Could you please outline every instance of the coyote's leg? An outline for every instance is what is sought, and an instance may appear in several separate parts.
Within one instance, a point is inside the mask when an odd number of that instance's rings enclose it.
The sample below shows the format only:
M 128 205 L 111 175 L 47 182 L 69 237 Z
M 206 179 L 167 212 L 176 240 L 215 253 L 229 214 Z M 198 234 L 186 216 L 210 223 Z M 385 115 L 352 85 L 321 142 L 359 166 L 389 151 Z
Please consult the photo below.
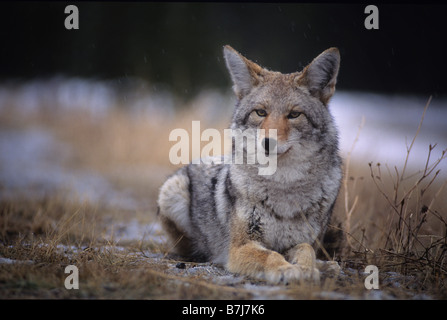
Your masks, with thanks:
M 226 265 L 226 269 L 232 272 L 253 277 L 259 279 L 266 280 L 272 283 L 282 283 L 296 282 L 303 279 L 301 269 L 296 265 L 289 263 L 280 253 L 265 248 L 260 242 L 250 238 L 245 222 L 243 218 L 239 219 L 234 216 L 231 226 L 231 237 L 228 260 Z
M 189 257 L 191 254 L 191 243 L 189 235 L 191 229 L 191 225 L 189 215 L 189 205 L 190 201 L 189 190 L 189 181 L 188 176 L 181 171 L 179 171 L 165 182 L 161 188 L 158 200 L 160 218 L 163 229 L 167 232 L 171 251 L 185 257 Z
M 335 261 L 326 261 L 316 259 L 316 265 L 319 270 L 323 273 L 328 276 L 337 276 L 340 274 L 341 268 L 337 262 Z
M 307 279 L 311 279 L 315 281 L 319 281 L 320 276 L 319 271 L 316 267 L 316 257 L 315 252 L 311 245 L 307 243 L 301 243 L 292 248 L 286 252 L 286 257 L 289 262 L 300 267 L 303 277 Z
M 296 282 L 302 280 L 302 274 L 299 267 L 288 262 L 285 259 L 282 255 L 274 251 L 266 249 L 260 244 L 254 241 L 250 241 L 243 245 L 230 247 L 228 263 L 227 262 L 226 269 L 232 272 L 249 276 L 254 278 L 266 280 L 271 283 L 282 283 Z
M 169 252 L 175 253 L 185 258 L 188 258 L 192 256 L 192 250 L 191 242 L 188 236 L 181 230 L 177 227 L 176 223 L 169 218 L 162 215 L 160 218 L 163 229 L 165 230 L 169 238 Z

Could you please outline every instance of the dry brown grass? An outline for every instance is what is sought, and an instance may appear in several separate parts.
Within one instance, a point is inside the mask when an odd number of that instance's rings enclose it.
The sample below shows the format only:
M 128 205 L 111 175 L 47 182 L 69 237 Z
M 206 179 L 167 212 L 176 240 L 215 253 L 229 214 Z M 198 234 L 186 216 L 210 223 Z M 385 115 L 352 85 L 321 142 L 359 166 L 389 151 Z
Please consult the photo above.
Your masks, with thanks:
M 139 207 L 134 210 L 111 208 L 103 203 L 91 203 L 52 193 L 41 199 L 30 199 L 25 196 L 5 199 L 0 202 L 0 257 L 16 260 L 15 264 L 0 264 L 0 298 L 113 298 L 186 299 L 250 299 L 255 297 L 280 298 L 335 298 L 327 292 L 336 292 L 342 297 L 366 297 L 362 272 L 367 264 L 376 264 L 380 271 L 381 289 L 393 298 L 411 298 L 414 294 L 425 293 L 437 298 L 446 298 L 447 204 L 445 181 L 440 181 L 436 159 L 430 159 L 430 149 L 427 154 L 427 166 L 416 172 L 410 172 L 410 168 L 393 168 L 385 165 L 354 160 L 355 147 L 345 160 L 346 174 L 330 227 L 341 239 L 329 252 L 343 267 L 345 274 L 342 278 L 325 277 L 319 286 L 301 286 L 293 285 L 269 290 L 267 284 L 247 279 L 228 284 L 210 280 L 210 272 L 218 273 L 223 271 L 209 265 L 200 272 L 200 266 L 186 262 L 186 270 L 175 268 L 177 261 L 163 257 L 167 249 L 147 238 L 119 243 L 109 232 L 114 223 L 135 220 L 144 225 L 156 221 L 156 200 L 158 189 L 164 180 L 177 166 L 169 165 L 169 132 L 176 127 L 190 130 L 192 120 L 202 119 L 203 115 L 188 107 L 179 112 L 174 119 L 136 117 L 121 109 L 113 109 L 100 120 L 92 118 L 87 112 L 39 113 L 25 117 L 11 109 L 0 114 L 1 127 L 16 130 L 31 127 L 42 127 L 69 146 L 73 151 L 63 165 L 102 173 L 117 189 L 127 191 L 129 196 L 138 200 Z M 66 290 L 63 285 L 65 277 L 64 267 L 74 263 L 80 270 L 80 290 Z M 209 127 L 222 129 L 227 127 L 228 118 L 216 123 L 201 121 L 202 130 Z M 403 277 L 398 288 L 389 278 L 391 272 L 397 272 Z M 161 255 L 155 258 L 148 253 Z M 403 157 L 411 155 L 411 149 Z M 261 289 L 252 289 L 257 284 Z
M 428 146 L 425 168 L 411 172 L 407 165 L 412 153 L 412 148 L 421 128 L 425 114 L 429 106 L 431 97 L 425 107 L 421 120 L 411 143 L 408 147 L 403 168 L 393 167 L 379 163 L 366 163 L 362 166 L 358 163 L 351 165 L 351 153 L 355 148 L 356 137 L 351 152 L 347 155 L 343 187 L 340 196 L 344 200 L 342 205 L 337 206 L 331 228 L 344 232 L 345 240 L 339 251 L 341 261 L 345 261 L 346 265 L 363 266 L 370 264 L 378 265 L 380 271 L 398 272 L 411 278 L 421 290 L 433 291 L 446 298 L 447 256 L 447 224 L 446 213 L 447 199 L 445 189 L 447 181 L 440 178 L 439 164 L 447 158 L 447 149 L 443 150 L 439 158 L 432 160 L 432 152 L 437 145 Z

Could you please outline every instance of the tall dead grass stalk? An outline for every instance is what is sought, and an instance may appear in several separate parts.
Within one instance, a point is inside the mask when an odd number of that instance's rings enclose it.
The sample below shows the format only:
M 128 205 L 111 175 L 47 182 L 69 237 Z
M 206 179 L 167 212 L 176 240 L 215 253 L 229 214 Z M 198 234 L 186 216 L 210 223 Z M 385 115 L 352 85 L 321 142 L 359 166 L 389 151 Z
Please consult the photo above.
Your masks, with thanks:
M 345 231 L 348 236 L 346 239 L 348 245 L 352 250 L 353 246 L 352 239 L 354 239 L 351 233 L 351 220 L 352 214 L 356 207 L 359 197 L 360 196 L 356 195 L 353 202 L 351 206 L 349 204 L 349 193 L 348 182 L 350 175 L 349 176 L 350 165 L 352 154 L 359 139 L 360 134 L 364 126 L 365 122 L 365 117 L 363 116 L 356 135 L 350 150 L 347 155 L 345 163 L 345 173 L 343 181 L 344 193 L 344 206 L 346 219 L 345 222 Z

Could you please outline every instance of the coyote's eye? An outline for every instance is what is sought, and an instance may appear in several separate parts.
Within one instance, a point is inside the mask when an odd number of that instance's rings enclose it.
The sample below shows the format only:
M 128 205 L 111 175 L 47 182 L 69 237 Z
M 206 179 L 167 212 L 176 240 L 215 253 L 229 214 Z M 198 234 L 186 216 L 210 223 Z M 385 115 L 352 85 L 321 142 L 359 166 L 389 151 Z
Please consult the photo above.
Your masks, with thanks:
M 256 109 L 255 111 L 258 116 L 261 117 L 265 117 L 267 116 L 267 112 L 263 109 Z
M 291 111 L 287 117 L 288 119 L 292 119 L 297 118 L 301 115 L 301 112 L 293 110 L 294 111 Z

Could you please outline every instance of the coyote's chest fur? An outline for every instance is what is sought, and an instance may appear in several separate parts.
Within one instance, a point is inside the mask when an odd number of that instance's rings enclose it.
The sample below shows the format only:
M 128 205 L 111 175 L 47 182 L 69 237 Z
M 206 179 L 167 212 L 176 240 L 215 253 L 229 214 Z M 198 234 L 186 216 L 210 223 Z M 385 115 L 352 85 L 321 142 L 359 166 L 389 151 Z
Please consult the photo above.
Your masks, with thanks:
M 189 259 L 221 263 L 230 271 L 265 279 L 271 282 L 286 282 L 309 278 L 318 279 L 318 271 L 315 267 L 315 253 L 311 246 L 325 232 L 339 189 L 342 175 L 340 158 L 338 154 L 338 137 L 336 127 L 328 109 L 328 102 L 334 92 L 340 57 L 337 49 L 331 48 L 321 54 L 301 72 L 285 74 L 264 69 L 227 46 L 224 51 L 226 62 L 232 78 L 237 101 L 230 128 L 243 132 L 253 132 L 262 154 L 274 157 L 276 166 L 264 176 L 258 174 L 263 165 L 262 161 L 242 163 L 189 164 L 176 172 L 162 186 L 158 200 L 161 222 L 169 237 L 173 251 Z M 236 148 L 242 148 L 245 160 L 250 154 L 250 143 L 233 137 L 232 158 L 236 155 Z
M 245 190 L 240 193 L 240 201 L 244 203 L 243 206 L 250 209 L 242 212 L 243 219 L 248 220 L 248 232 L 253 238 L 262 243 L 268 248 L 279 252 L 283 252 L 299 243 L 309 243 L 313 244 L 316 239 L 326 227 L 330 214 L 326 214 L 333 208 L 334 197 L 338 192 L 339 184 L 331 181 L 337 181 L 341 178 L 339 170 L 335 170 L 329 174 L 321 177 L 316 173 L 312 175 L 314 179 L 291 181 L 281 184 L 258 176 L 250 179 L 246 176 L 237 174 L 237 177 L 233 183 L 242 182 L 240 188 Z M 250 183 L 243 183 L 244 179 Z

